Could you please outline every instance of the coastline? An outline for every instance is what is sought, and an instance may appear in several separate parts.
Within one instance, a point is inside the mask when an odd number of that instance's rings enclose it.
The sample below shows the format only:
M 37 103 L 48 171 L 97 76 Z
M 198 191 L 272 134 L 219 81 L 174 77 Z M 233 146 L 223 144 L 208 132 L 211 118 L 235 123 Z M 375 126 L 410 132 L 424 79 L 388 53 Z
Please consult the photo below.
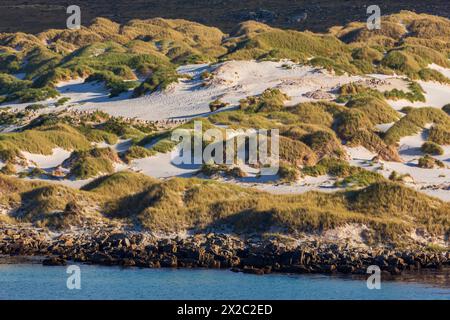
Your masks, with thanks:
M 237 272 L 260 275 L 275 273 L 298 274 L 334 274 L 367 276 L 367 267 L 371 265 L 379 265 L 383 279 L 401 279 L 402 274 L 419 274 L 421 270 L 448 270 L 450 266 L 450 252 L 435 252 L 424 249 L 397 249 L 361 247 L 353 247 L 348 244 L 324 243 L 313 240 L 292 242 L 275 239 L 259 239 L 255 237 L 244 239 L 236 236 L 217 233 L 197 234 L 184 237 L 168 238 L 157 237 L 149 233 L 125 230 L 115 228 L 87 229 L 82 232 L 69 231 L 63 234 L 52 233 L 43 229 L 26 226 L 0 226 L 0 264 L 8 263 L 12 264 L 28 262 L 41 263 L 45 266 L 66 265 L 71 261 L 79 263 L 95 265 L 149 268 L 194 268 L 225 269 Z

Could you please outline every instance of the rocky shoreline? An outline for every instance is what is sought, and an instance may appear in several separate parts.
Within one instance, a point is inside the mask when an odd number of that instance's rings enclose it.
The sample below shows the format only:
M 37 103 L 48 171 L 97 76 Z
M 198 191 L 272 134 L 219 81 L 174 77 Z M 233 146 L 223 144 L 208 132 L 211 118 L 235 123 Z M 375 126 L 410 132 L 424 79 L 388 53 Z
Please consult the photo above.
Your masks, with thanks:
M 279 240 L 265 240 L 245 239 L 223 234 L 198 234 L 183 238 L 179 237 L 173 239 L 156 237 L 148 233 L 131 231 L 98 229 L 81 232 L 69 232 L 62 234 L 53 234 L 43 229 L 5 226 L 0 228 L 0 255 L 12 256 L 47 257 L 41 262 L 47 266 L 66 265 L 68 261 L 90 264 L 148 268 L 214 268 L 254 274 L 283 273 L 301 274 L 306 273 L 318 273 L 367 274 L 367 266 L 378 265 L 385 276 L 400 275 L 404 271 L 414 271 L 424 269 L 440 269 L 450 266 L 450 252 L 429 252 L 414 250 L 393 250 L 381 248 L 372 249 L 351 247 L 332 243 L 320 243 L 316 241 L 304 241 L 296 243 L 285 243 Z

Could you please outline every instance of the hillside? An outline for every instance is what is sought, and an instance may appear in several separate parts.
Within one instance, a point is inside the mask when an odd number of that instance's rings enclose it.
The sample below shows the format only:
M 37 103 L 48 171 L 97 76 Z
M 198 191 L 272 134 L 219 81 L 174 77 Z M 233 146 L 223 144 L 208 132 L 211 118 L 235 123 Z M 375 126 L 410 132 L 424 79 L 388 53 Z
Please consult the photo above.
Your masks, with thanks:
M 124 224 L 133 228 L 165 232 L 218 229 L 241 233 L 315 234 L 351 226 L 371 245 L 379 242 L 400 245 L 410 238 L 422 244 L 432 243 L 447 246 L 449 232 L 450 162 L 450 20 L 441 17 L 403 11 L 384 17 L 381 31 L 368 32 L 359 21 L 333 27 L 324 33 L 281 29 L 256 21 L 242 22 L 226 34 L 220 29 L 181 19 L 162 19 L 132 20 L 121 24 L 100 17 L 78 31 L 52 29 L 36 34 L 0 33 L 0 220 L 12 223 L 30 222 L 35 225 L 56 228 L 80 227 L 98 223 Z M 279 129 L 279 172 L 268 176 L 261 174 L 267 164 L 260 161 L 251 165 L 236 159 L 232 164 L 176 164 L 174 160 L 182 156 L 171 138 L 176 129 L 194 130 L 194 121 L 201 121 L 202 130 Z M 202 151 L 207 150 L 209 140 L 203 137 Z
M 248 20 L 258 20 L 276 27 L 304 30 L 306 29 L 321 32 L 326 31 L 329 27 L 353 21 L 364 21 L 366 17 L 366 5 L 357 0 L 338 1 L 322 0 L 311 1 L 299 0 L 292 2 L 281 0 L 253 0 L 241 1 L 233 0 L 223 1 L 199 0 L 187 3 L 181 0 L 168 0 L 164 1 L 150 0 L 136 0 L 132 2 L 121 0 L 109 1 L 99 0 L 94 3 L 87 0 L 80 0 L 76 3 L 83 9 L 82 21 L 84 25 L 93 19 L 100 16 L 108 18 L 123 24 L 132 19 L 146 19 L 155 17 L 174 18 L 181 18 L 220 28 L 228 33 L 240 22 Z M 0 32 L 15 32 L 19 31 L 37 33 L 49 28 L 63 28 L 65 22 L 67 2 L 59 0 L 32 2 L 20 0 L 3 0 L 0 15 Z M 448 4 L 445 0 L 430 0 L 426 2 L 417 2 L 402 0 L 393 1 L 379 0 L 377 4 L 381 7 L 383 14 L 390 14 L 403 10 L 407 10 L 449 17 Z

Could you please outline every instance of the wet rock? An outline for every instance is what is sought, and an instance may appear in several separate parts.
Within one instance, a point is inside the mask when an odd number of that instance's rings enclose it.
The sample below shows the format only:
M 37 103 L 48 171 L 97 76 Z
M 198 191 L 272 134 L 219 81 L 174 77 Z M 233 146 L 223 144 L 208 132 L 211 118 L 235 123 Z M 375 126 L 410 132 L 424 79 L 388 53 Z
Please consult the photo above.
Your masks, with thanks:
M 68 263 L 67 262 L 65 259 L 59 257 L 48 257 L 42 261 L 42 264 L 45 266 L 64 266 Z

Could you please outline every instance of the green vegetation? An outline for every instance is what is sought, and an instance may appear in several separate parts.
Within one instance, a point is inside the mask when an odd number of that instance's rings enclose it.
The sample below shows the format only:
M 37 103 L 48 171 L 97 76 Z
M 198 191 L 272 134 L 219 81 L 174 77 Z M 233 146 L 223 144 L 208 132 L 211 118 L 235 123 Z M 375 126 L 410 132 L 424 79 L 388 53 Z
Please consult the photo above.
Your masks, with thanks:
M 301 176 L 300 170 L 296 167 L 288 163 L 284 162 L 280 162 L 278 173 L 281 182 L 287 183 L 296 182 Z
M 416 134 L 428 124 L 433 123 L 438 125 L 442 125 L 446 127 L 450 127 L 450 119 L 448 115 L 441 110 L 435 108 L 429 107 L 419 108 L 411 110 L 407 115 L 402 118 L 391 127 L 384 135 L 384 139 L 388 144 L 392 144 L 397 142 L 403 137 L 412 135 Z
M 170 84 L 177 82 L 180 77 L 181 77 L 174 68 L 166 67 L 162 68 L 157 68 L 151 75 L 134 90 L 134 96 L 136 97 L 141 96 L 145 94 L 154 92 L 158 90 L 162 91 L 166 89 Z
M 103 81 L 113 97 L 134 88 L 134 97 L 166 88 L 180 77 L 175 70 L 177 65 L 189 63 L 211 62 L 236 59 L 274 60 L 289 59 L 301 64 L 309 64 L 337 73 L 361 74 L 368 73 L 403 74 L 412 79 L 432 80 L 448 83 L 449 79 L 436 70 L 428 68 L 429 64 L 434 63 L 443 67 L 449 67 L 448 56 L 450 52 L 448 35 L 444 30 L 450 24 L 448 19 L 426 15 L 419 15 L 412 12 L 402 12 L 384 18 L 382 30 L 368 31 L 364 24 L 353 22 L 343 27 L 332 28 L 328 34 L 318 34 L 273 28 L 251 20 L 240 24 L 228 37 L 218 29 L 179 19 L 173 20 L 160 18 L 144 20 L 134 20 L 121 25 L 104 18 L 95 19 L 91 25 L 80 30 L 49 30 L 35 36 L 21 33 L 0 35 L 0 44 L 3 48 L 0 60 L 0 102 L 15 100 L 34 101 L 57 97 L 58 92 L 53 88 L 59 81 L 85 77 L 90 81 Z M 407 93 L 396 90 L 385 94 L 391 98 L 406 98 L 412 101 L 422 101 L 423 95 L 415 83 L 412 91 Z M 25 80 L 20 80 L 8 75 L 21 72 L 26 74 Z M 201 76 L 203 80 L 212 78 L 210 72 L 204 72 Z M 135 82 L 139 78 L 146 78 L 142 83 Z
M 217 99 L 213 101 L 209 104 L 210 111 L 213 112 L 217 111 L 217 110 L 225 107 L 229 105 L 229 104 L 222 101 L 218 99 Z
M 24 109 L 27 111 L 37 111 L 45 108 L 47 107 L 41 104 L 32 104 L 28 106 Z
M 204 164 L 200 170 L 199 173 L 203 174 L 209 177 L 211 177 L 219 175 L 223 175 L 227 177 L 242 178 L 246 177 L 247 176 L 245 172 L 243 170 L 236 166 L 232 166 L 221 164 L 222 165 L 212 164 Z
M 9 162 L 8 162 L 0 169 L 0 173 L 3 174 L 8 175 L 12 175 L 16 174 L 16 170 L 14 165 Z
M 70 98 L 68 97 L 64 97 L 59 99 L 58 99 L 56 103 L 55 104 L 56 107 L 62 106 L 63 105 L 69 101 L 70 101 Z
M 114 168 L 113 163 L 120 161 L 116 153 L 111 148 L 96 148 L 86 151 L 74 151 L 69 158 L 64 161 L 63 166 L 69 168 L 70 168 L 70 176 L 76 179 L 82 180 L 97 176 L 100 174 L 109 174 L 114 172 Z
M 54 148 L 59 147 L 68 150 L 87 149 L 90 145 L 88 141 L 78 130 L 64 124 L 59 124 L 52 126 L 43 126 L 38 128 L 15 133 L 8 133 L 0 134 L 0 159 L 4 161 L 11 161 L 20 155 L 20 151 L 26 151 L 32 153 L 51 155 Z
M 84 203 L 85 211 L 79 213 L 80 220 L 93 219 L 101 220 L 110 219 L 131 223 L 150 230 L 172 231 L 206 227 L 229 228 L 236 232 L 266 232 L 276 227 L 284 233 L 306 232 L 326 230 L 350 223 L 359 223 L 367 225 L 371 231 L 371 242 L 401 242 L 410 231 L 416 228 L 423 228 L 432 234 L 447 234 L 450 225 L 448 204 L 395 183 L 387 182 L 379 182 L 362 189 L 332 194 L 313 192 L 300 195 L 274 195 L 238 186 L 197 179 L 173 179 L 166 181 L 157 181 L 135 173 L 121 172 L 95 180 L 80 191 L 41 182 L 27 182 L 0 175 L 0 203 L 6 203 L 24 213 L 20 220 L 56 227 L 71 225 L 78 223 L 64 214 L 68 203 Z M 93 209 L 97 207 L 106 213 L 106 218 Z
M 450 143 L 450 128 L 449 126 L 441 125 L 434 125 L 429 129 L 428 136 L 428 140 L 440 145 L 449 145 Z
M 126 163 L 130 163 L 132 160 L 144 158 L 152 156 L 156 154 L 156 151 L 147 149 L 143 147 L 135 145 L 132 145 L 128 150 L 124 152 L 122 158 Z
M 439 160 L 436 159 L 427 154 L 423 157 L 419 158 L 418 162 L 418 166 L 421 168 L 432 169 L 436 167 L 442 168 L 445 167 L 444 163 Z
M 389 177 L 389 180 L 396 182 L 404 182 L 407 178 L 411 179 L 411 178 L 410 174 L 400 174 L 394 170 L 395 171 L 392 171 Z
M 423 143 L 421 147 L 421 151 L 426 154 L 433 155 L 441 155 L 445 152 L 444 151 L 440 145 L 430 141 L 426 141 L 428 142 Z
M 389 106 L 389 104 L 382 99 L 371 96 L 365 96 L 361 97 L 353 98 L 347 102 L 346 106 L 352 109 L 357 109 L 365 113 L 365 114 L 372 124 L 377 124 L 388 123 L 397 121 L 399 117 L 397 112 Z
M 425 93 L 422 87 L 417 83 L 413 81 L 411 81 L 408 86 L 409 90 L 406 94 L 403 90 L 394 89 L 390 91 L 386 91 L 384 94 L 387 99 L 395 100 L 399 100 L 404 99 L 413 102 L 419 101 L 420 102 L 425 102 L 426 100 L 424 93 Z
M 282 109 L 284 106 L 285 101 L 289 100 L 289 97 L 283 93 L 278 89 L 267 89 L 259 96 L 251 96 L 241 100 L 240 103 L 240 109 L 250 112 L 275 111 Z

